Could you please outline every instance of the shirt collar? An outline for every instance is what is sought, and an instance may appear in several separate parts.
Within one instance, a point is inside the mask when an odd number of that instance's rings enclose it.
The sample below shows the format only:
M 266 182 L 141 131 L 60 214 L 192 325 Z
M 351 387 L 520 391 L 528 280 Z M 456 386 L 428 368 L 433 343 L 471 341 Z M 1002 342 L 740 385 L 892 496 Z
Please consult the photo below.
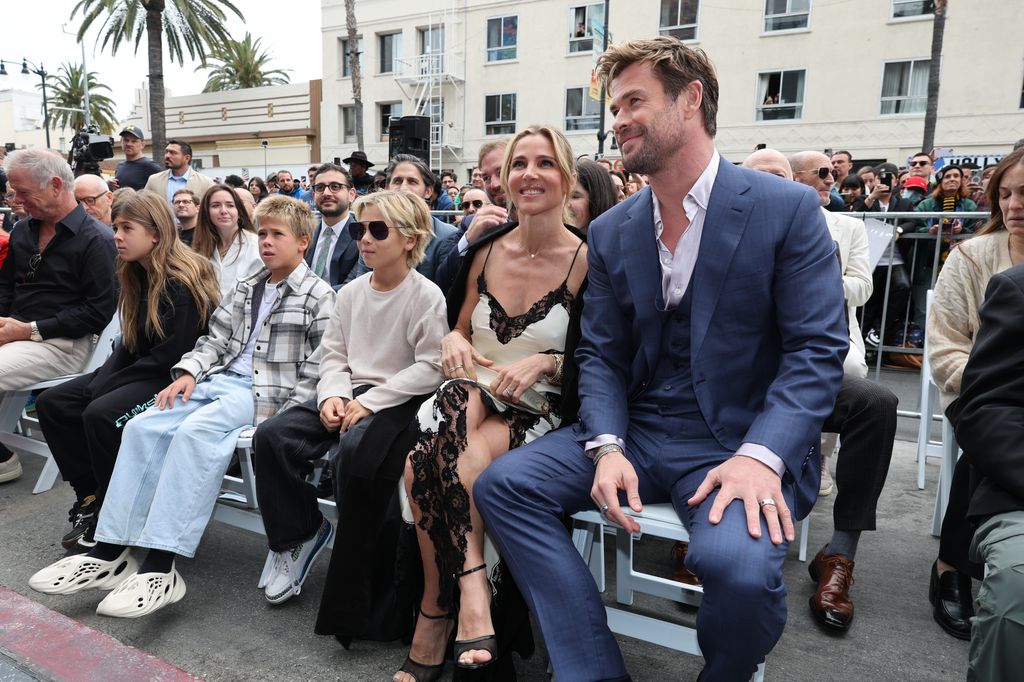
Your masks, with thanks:
M 332 226 L 327 225 L 321 216 L 321 227 L 334 233 L 335 238 L 339 237 L 347 225 L 352 219 L 352 214 L 350 210 L 345 219 L 338 222 Z M 323 239 L 323 234 L 321 234 L 321 239 Z
M 188 179 L 192 171 L 191 166 L 187 166 L 185 173 L 179 176 L 174 174 L 173 170 L 169 169 L 169 179 L 179 181 L 183 180 L 187 182 Z
M 55 223 L 55 226 L 62 226 L 73 234 L 77 234 L 78 230 L 92 217 L 84 211 L 82 204 L 78 203 L 74 209 Z M 38 219 L 30 217 L 28 225 L 38 232 L 41 221 Z
M 692 221 L 698 207 L 702 210 L 706 211 L 715 180 L 716 180 L 721 158 L 718 152 L 714 150 L 710 161 L 683 200 L 683 207 L 688 219 Z M 659 239 L 663 229 L 663 222 L 660 214 L 659 201 L 652 188 L 652 195 L 654 218 L 656 229 L 656 235 Z

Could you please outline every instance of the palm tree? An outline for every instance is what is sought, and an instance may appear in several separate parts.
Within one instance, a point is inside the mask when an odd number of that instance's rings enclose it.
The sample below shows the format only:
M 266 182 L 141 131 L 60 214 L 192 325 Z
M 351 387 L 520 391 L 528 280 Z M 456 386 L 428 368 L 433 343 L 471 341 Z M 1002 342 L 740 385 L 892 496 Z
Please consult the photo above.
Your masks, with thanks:
M 82 66 L 78 64 L 66 63 L 61 65 L 56 74 L 48 74 L 47 79 L 50 101 L 50 125 L 51 129 L 68 128 L 78 131 L 85 126 L 83 79 L 82 80 Z M 87 75 L 88 82 L 90 118 L 92 123 L 98 127 L 101 133 L 112 134 L 117 124 L 113 99 L 98 91 L 111 91 L 108 86 L 97 81 L 96 72 L 89 71 Z
M 361 73 L 358 44 L 358 36 L 354 5 L 354 0 L 345 0 L 347 32 L 347 38 L 350 49 L 347 57 L 350 63 L 351 82 L 353 91 L 354 110 L 356 129 L 357 149 L 364 150 L 363 129 L 363 106 L 361 88 Z
M 212 70 L 202 92 L 211 92 L 287 84 L 290 80 L 286 69 L 263 70 L 271 56 L 261 46 L 259 37 L 254 41 L 247 31 L 242 41 L 230 40 L 212 48 L 209 55 L 210 64 L 197 67 L 196 71 L 207 69 Z
M 71 21 L 81 12 L 81 25 L 77 35 L 79 42 L 97 20 L 102 18 L 97 41 L 104 50 L 109 46 L 112 56 L 125 43 L 133 43 L 137 53 L 144 34 L 146 38 L 149 76 L 150 133 L 155 156 L 165 145 L 165 95 L 163 73 L 163 43 L 165 35 L 171 60 L 184 65 L 185 51 L 191 59 L 205 63 L 208 50 L 229 40 L 230 36 L 225 26 L 226 18 L 225 9 L 244 19 L 238 8 L 229 0 L 78 0 L 70 16 Z
M 933 149 L 937 119 L 938 102 L 940 81 L 940 65 L 944 36 L 947 0 L 936 0 L 934 4 L 934 13 L 929 74 L 926 109 L 924 123 L 922 150 L 928 152 Z

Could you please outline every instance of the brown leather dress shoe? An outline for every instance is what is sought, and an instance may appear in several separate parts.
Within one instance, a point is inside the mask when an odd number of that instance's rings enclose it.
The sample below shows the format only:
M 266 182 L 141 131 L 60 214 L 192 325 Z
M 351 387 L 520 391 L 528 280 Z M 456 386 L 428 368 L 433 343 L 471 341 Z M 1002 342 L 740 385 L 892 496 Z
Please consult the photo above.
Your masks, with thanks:
M 688 551 L 688 543 L 680 541 L 676 541 L 673 545 L 671 552 L 671 557 L 674 565 L 674 569 L 671 578 L 674 581 L 696 586 L 701 584 L 697 576 L 686 567 L 684 562 Z
M 823 546 L 808 567 L 809 575 L 817 584 L 817 590 L 810 600 L 811 612 L 817 621 L 828 628 L 843 631 L 847 630 L 852 622 L 854 614 L 854 606 L 849 595 L 849 590 L 854 582 L 853 576 L 854 562 L 841 554 L 825 555 Z

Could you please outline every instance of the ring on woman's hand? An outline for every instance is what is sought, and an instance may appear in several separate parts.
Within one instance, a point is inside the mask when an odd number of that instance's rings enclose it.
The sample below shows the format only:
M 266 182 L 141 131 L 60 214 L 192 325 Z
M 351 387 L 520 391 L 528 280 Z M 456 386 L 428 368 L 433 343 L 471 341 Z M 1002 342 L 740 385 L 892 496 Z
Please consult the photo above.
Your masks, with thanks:
M 514 393 L 513 387 L 509 386 L 503 390 L 503 394 L 508 397 L 512 397 Z
M 771 498 L 764 498 L 766 499 L 759 500 L 758 503 L 761 508 L 768 506 L 777 507 L 775 500 Z
M 606 504 L 602 504 L 600 508 L 601 512 L 601 513 L 605 513 L 609 510 L 609 506 Z
M 452 369 L 453 372 L 460 369 L 463 369 L 463 365 L 461 364 L 454 366 Z

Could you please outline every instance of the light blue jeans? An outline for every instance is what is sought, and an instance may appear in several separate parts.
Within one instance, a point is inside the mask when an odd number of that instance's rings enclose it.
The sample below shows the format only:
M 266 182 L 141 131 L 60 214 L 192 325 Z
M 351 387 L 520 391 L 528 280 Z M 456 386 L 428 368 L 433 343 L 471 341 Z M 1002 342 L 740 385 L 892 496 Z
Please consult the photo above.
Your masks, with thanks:
M 172 409 L 159 410 L 155 405 L 126 424 L 113 474 L 103 501 L 95 535 L 96 540 L 116 545 L 144 547 L 168 551 L 184 557 L 193 557 L 212 512 L 226 470 L 241 430 L 253 422 L 254 412 L 251 377 L 222 373 L 198 383 L 188 402 L 183 404 L 179 396 Z

